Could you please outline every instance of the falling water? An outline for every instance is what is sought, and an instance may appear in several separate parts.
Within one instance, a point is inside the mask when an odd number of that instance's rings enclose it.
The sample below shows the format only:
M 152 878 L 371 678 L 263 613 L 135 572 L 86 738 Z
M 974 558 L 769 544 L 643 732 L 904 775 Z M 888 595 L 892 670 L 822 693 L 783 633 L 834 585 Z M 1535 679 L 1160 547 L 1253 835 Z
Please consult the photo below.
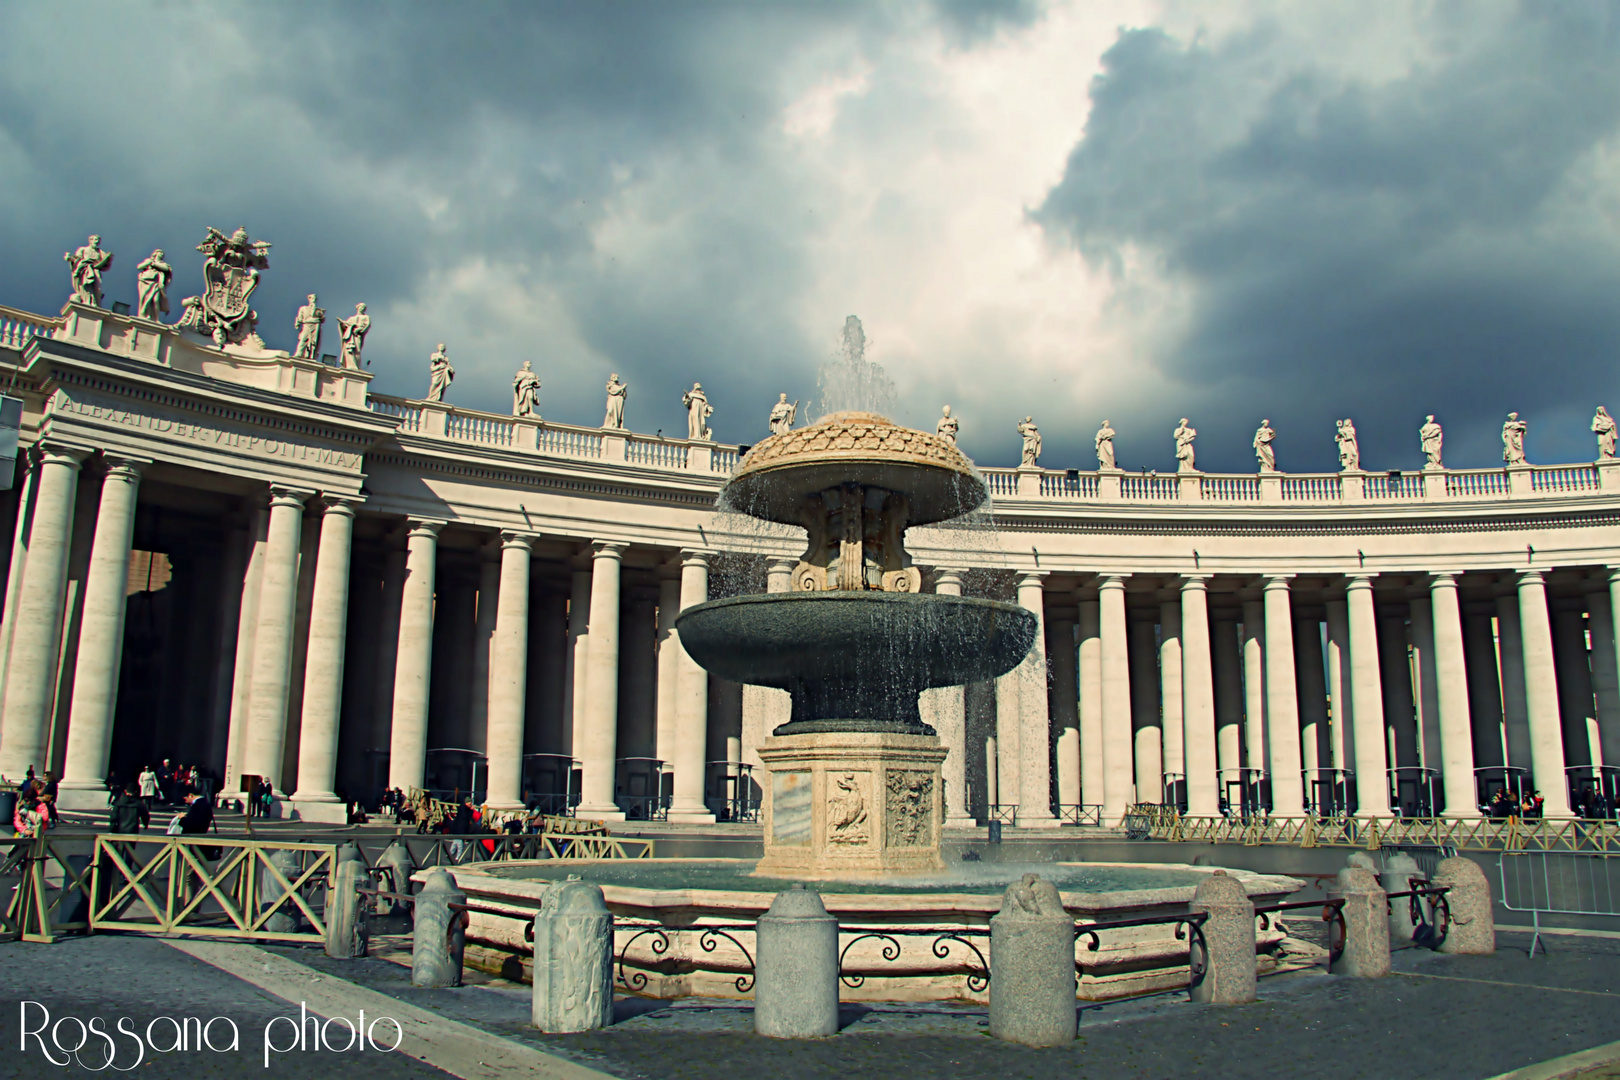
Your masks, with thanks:
M 892 417 L 897 398 L 896 387 L 882 367 L 866 358 L 867 340 L 860 319 L 853 314 L 846 318 L 838 348 L 831 359 L 821 367 L 818 377 L 820 415 L 825 416 L 844 411 L 864 411 Z

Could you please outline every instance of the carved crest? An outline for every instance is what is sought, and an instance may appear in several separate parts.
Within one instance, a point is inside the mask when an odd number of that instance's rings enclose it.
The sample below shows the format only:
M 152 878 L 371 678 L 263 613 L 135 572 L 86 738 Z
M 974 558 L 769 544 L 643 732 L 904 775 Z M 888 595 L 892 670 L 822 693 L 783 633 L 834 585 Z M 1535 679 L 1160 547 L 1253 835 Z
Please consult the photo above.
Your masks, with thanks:
M 196 249 L 206 257 L 203 266 L 204 292 L 197 300 L 197 310 L 192 325 L 214 337 L 216 344 L 244 341 L 252 331 L 254 316 L 248 302 L 257 284 L 260 270 L 267 269 L 269 242 L 251 240 L 244 229 L 238 228 L 230 237 L 209 226 L 207 238 Z

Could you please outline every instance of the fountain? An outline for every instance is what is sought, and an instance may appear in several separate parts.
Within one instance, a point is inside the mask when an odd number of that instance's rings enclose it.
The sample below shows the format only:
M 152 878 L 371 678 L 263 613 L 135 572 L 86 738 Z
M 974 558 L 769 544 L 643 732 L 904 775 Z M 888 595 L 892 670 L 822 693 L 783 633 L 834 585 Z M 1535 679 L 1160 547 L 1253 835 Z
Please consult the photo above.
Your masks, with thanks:
M 785 690 L 792 698 L 792 715 L 758 749 L 770 777 L 764 786 L 764 856 L 755 870 L 761 876 L 812 879 L 876 877 L 941 871 L 939 844 L 944 811 L 941 766 L 947 752 L 918 711 L 919 694 L 927 689 L 995 678 L 1016 666 L 1032 645 L 1038 622 L 1032 613 L 1013 603 L 921 592 L 923 578 L 904 547 L 906 529 L 959 517 L 983 504 L 989 495 L 970 462 L 953 444 L 932 434 L 907 429 L 871 412 L 835 412 L 802 429 L 771 436 L 748 452 L 722 494 L 722 503 L 751 516 L 806 529 L 807 547 L 792 575 L 792 592 L 726 598 L 689 607 L 675 621 L 683 646 L 697 663 L 722 678 Z
M 480 908 L 469 915 L 467 962 L 517 978 L 529 948 L 522 931 L 551 883 L 573 873 L 601 886 L 615 922 L 616 979 L 622 988 L 653 997 L 746 996 L 751 990 L 755 922 L 778 892 L 800 881 L 816 881 L 827 909 L 841 920 L 843 991 L 850 1000 L 985 999 L 987 927 L 1008 883 L 1033 870 L 1058 886 L 1066 909 L 1083 923 L 1183 913 L 1198 881 L 1216 868 L 1166 864 L 1054 862 L 1032 851 L 1025 862 L 951 848 L 953 866 L 941 858 L 944 745 L 920 716 L 919 695 L 927 689 L 992 679 L 1019 664 L 1033 643 L 1038 620 L 1018 604 L 922 592 L 925 578 L 905 550 L 907 529 L 956 519 L 985 504 L 988 492 L 969 460 L 948 440 L 897 425 L 877 412 L 893 389 L 878 367 L 864 360 L 864 334 L 853 316 L 845 326 L 843 357 L 824 372 L 822 391 L 828 414 L 806 428 L 773 435 L 749 450 L 721 495 L 723 509 L 806 530 L 807 545 L 786 593 L 727 597 L 688 607 L 675 621 L 681 644 L 698 664 L 725 679 L 784 690 L 791 696 L 792 714 L 757 749 L 770 775 L 764 786 L 763 859 L 516 860 L 454 869 L 455 881 Z M 1105 931 L 1086 953 L 1077 991 L 1081 998 L 1106 999 L 1187 985 L 1188 944 L 1168 923 Z M 1297 879 L 1232 870 L 1257 904 L 1277 901 L 1304 885 Z M 1261 969 L 1287 961 L 1286 928 L 1274 917 L 1258 933 Z

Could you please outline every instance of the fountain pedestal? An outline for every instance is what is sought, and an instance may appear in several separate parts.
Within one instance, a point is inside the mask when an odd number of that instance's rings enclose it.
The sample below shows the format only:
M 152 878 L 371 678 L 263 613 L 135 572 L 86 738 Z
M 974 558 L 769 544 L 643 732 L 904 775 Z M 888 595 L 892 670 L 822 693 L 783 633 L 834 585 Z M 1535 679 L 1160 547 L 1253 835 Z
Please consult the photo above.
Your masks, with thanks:
M 768 772 L 764 802 L 764 856 L 754 872 L 761 876 L 805 880 L 850 879 L 943 871 L 939 850 L 944 808 L 941 767 L 947 753 L 937 736 L 868 732 L 833 731 L 768 737 L 757 751 Z

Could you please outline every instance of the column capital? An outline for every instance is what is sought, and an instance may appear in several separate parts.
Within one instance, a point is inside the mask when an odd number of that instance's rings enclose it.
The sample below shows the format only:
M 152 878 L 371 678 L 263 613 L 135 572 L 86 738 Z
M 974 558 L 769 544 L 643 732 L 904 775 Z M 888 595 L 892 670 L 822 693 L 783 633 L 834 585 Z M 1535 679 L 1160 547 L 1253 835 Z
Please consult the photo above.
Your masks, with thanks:
M 710 559 L 717 553 L 711 549 L 682 548 L 679 553 L 679 560 L 682 567 L 701 564 L 707 566 Z M 794 565 L 797 565 L 797 560 L 794 560 Z
M 275 484 L 271 484 L 269 490 L 269 497 L 268 502 L 271 507 L 281 507 L 302 508 L 314 493 L 310 490 Z
M 1288 589 L 1290 580 L 1296 575 L 1292 573 L 1272 573 L 1260 575 L 1263 582 L 1263 590 L 1267 592 Z
M 357 496 L 322 493 L 320 500 L 323 514 L 334 514 L 351 518 L 355 517 L 359 506 L 363 500 Z
M 1516 583 L 1521 587 L 1527 584 L 1534 583 L 1544 585 L 1545 581 L 1546 571 L 1538 569 L 1527 569 L 1514 572 Z
M 1605 567 L 1607 582 L 1614 583 L 1620 582 L 1620 565 L 1607 565 Z
M 440 531 L 446 523 L 444 520 L 411 518 L 406 521 L 406 534 L 408 538 L 419 538 L 424 537 L 436 539 Z
M 1429 586 L 1431 590 L 1437 588 L 1449 588 L 1454 589 L 1458 587 L 1458 580 L 1463 573 L 1460 571 L 1437 571 L 1431 573 Z
M 1096 583 L 1098 589 L 1121 590 L 1125 589 L 1125 580 L 1131 575 L 1118 573 L 1098 573 Z
M 942 582 L 959 586 L 963 584 L 967 570 L 951 567 L 949 568 L 939 568 L 935 583 Z M 1615 574 L 1620 575 L 1620 568 L 1616 568 Z
M 152 463 L 150 459 L 117 455 L 105 455 L 104 460 L 107 467 L 107 477 L 130 481 L 137 481 L 141 478 L 145 468 Z
M 78 447 L 65 445 L 55 440 L 49 439 L 35 443 L 35 449 L 39 456 L 41 464 L 57 464 L 68 465 L 77 469 L 92 452 Z
M 1019 570 L 1018 587 L 1022 587 L 1026 585 L 1039 585 L 1051 572 L 1046 570 Z
M 1371 590 L 1373 579 L 1378 575 L 1374 573 L 1358 572 L 1345 574 L 1346 590 Z
M 538 534 L 523 531 L 507 530 L 502 530 L 499 535 L 501 548 L 504 550 L 518 548 L 528 551 L 532 550 L 532 546 L 539 538 Z
M 790 572 L 798 565 L 799 559 L 792 557 L 769 556 L 767 560 L 768 572 L 785 570 Z
M 1181 592 L 1196 591 L 1207 591 L 1208 584 L 1214 575 L 1212 574 L 1195 573 L 1179 575 L 1181 583 L 1179 587 Z
M 629 546 L 629 542 L 596 539 L 591 542 L 591 558 L 596 559 L 608 558 L 618 561 Z

